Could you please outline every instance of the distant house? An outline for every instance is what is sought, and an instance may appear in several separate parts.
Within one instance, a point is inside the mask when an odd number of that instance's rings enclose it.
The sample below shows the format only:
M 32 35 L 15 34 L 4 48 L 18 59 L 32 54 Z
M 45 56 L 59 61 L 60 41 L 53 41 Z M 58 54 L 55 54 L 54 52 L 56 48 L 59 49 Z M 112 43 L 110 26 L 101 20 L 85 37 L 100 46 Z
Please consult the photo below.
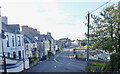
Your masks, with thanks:
M 44 35 L 40 35 L 40 38 L 37 42 L 38 47 L 37 45 L 39 52 L 40 50 L 40 55 L 39 55 L 42 59 L 43 56 L 47 56 L 48 54 L 49 49 L 50 51 L 50 45 L 49 47 L 50 43 L 49 40 L 48 40 L 46 35 L 42 34 Z
M 37 49 L 35 41 L 31 40 L 31 39 L 24 35 L 24 41 L 25 53 L 25 58 L 29 58 L 35 56 L 37 56 L 38 58 L 37 51 L 36 49 Z M 35 51 L 36 51 L 36 52 L 35 53 Z
M 62 38 L 58 40 L 62 43 L 62 48 L 69 47 L 71 46 L 71 40 L 67 38 Z
M 34 56 L 39 57 L 39 52 L 37 46 L 37 42 L 35 41 L 38 41 L 40 33 L 38 33 L 40 32 L 36 30 L 38 29 L 34 29 L 30 27 L 26 26 L 22 26 L 22 32 L 24 36 L 25 50 L 25 54 L 26 58 L 33 57 Z
M 56 50 L 62 50 L 62 46 L 63 46 L 61 41 L 57 40 L 56 41 Z
M 51 35 L 51 33 L 49 32 L 47 32 L 47 35 L 42 34 L 41 33 L 40 38 L 38 42 L 39 43 L 38 46 L 42 55 L 41 54 L 41 58 L 43 56 L 47 56 L 48 55 L 48 51 L 52 51 L 55 55 L 55 41 Z
M 47 38 L 49 42 L 50 50 L 51 51 L 55 54 L 55 50 L 56 52 L 55 47 L 56 46 L 55 43 L 56 45 L 54 38 L 52 37 L 50 32 L 47 32 L 46 38 Z
M 81 41 L 77 39 L 75 40 L 71 43 L 73 47 L 74 46 L 80 46 L 80 43 Z

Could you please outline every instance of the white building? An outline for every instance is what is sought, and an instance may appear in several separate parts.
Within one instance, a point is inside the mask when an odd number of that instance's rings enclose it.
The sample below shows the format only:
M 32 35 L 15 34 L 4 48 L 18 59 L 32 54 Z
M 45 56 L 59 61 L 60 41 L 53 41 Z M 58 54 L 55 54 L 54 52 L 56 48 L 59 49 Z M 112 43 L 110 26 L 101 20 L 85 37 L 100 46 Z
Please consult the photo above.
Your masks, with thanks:
M 55 46 L 56 46 L 55 43 L 56 45 L 54 38 L 52 37 L 50 32 L 47 32 L 46 38 L 49 40 L 49 45 L 50 43 L 49 47 L 50 45 L 50 50 L 55 54 L 56 53 Z
M 46 35 L 40 35 L 40 40 L 39 38 L 40 41 L 39 42 L 41 43 L 40 47 L 41 45 L 40 50 L 41 48 L 40 53 L 42 51 L 41 55 L 42 53 L 42 56 L 47 56 L 48 54 L 49 49 L 50 51 L 50 43 Z
M 24 59 L 24 41 L 23 34 L 21 34 L 20 29 L 20 28 L 19 24 L 9 24 L 9 26 L 6 22 L 7 17 L 1 17 L 3 18 L 1 19 L 5 21 L 2 21 L 2 30 L 3 31 L 2 38 L 2 49 L 6 58 L 6 64 L 7 72 L 19 72 L 27 68 L 29 68 L 29 63 L 28 59 L 26 62 Z M 0 66 L 0 71 L 3 71 L 4 69 L 4 67 L 2 66 Z
M 6 56 L 11 58 L 18 59 L 23 59 L 24 55 L 24 45 L 23 34 L 21 34 L 19 24 L 14 24 L 8 25 L 3 23 L 5 22 L 2 22 L 2 28 L 4 32 L 5 38 L 4 40 L 3 38 L 3 49 L 5 53 Z M 3 17 L 2 19 L 4 19 Z
M 35 53 L 38 53 L 33 51 L 37 51 L 36 48 L 37 50 L 37 45 L 34 41 L 30 41 L 32 40 L 30 39 L 24 35 L 24 45 L 25 49 L 24 47 L 25 53 L 25 58 L 29 58 L 34 56 L 38 57 L 38 54 Z
M 0 38 L 0 60 L 2 60 L 2 55 L 3 57 L 2 52 L 2 24 L 1 11 L 1 6 L 0 8 L 0 35 L 1 33 Z M 2 61 L 0 61 L 0 66 L 2 63 Z
M 37 56 L 35 57 L 39 57 L 38 46 L 37 42 L 39 38 L 40 33 L 41 32 L 37 31 L 38 30 L 31 27 L 26 26 L 22 26 L 22 33 L 24 34 L 24 38 L 25 52 L 25 57 L 27 58 Z

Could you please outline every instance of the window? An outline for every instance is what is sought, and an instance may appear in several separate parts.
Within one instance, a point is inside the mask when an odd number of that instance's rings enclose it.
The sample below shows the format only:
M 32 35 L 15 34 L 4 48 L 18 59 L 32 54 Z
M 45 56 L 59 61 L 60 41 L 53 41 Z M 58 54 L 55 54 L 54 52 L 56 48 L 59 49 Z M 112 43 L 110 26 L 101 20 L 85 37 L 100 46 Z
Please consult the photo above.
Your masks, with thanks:
M 18 51 L 19 57 L 20 60 L 21 58 L 21 51 Z
M 28 45 L 26 45 L 26 50 L 28 50 Z
M 22 47 L 24 44 L 24 38 L 22 36 Z
M 12 36 L 12 46 L 14 46 L 14 36 Z
M 10 58 L 10 53 L 8 53 L 8 58 Z
M 9 47 L 9 36 L 7 34 L 6 39 L 7 43 L 7 47 Z
M 18 46 L 21 46 L 20 36 L 18 36 Z
M 16 58 L 16 54 L 17 53 L 13 52 L 13 56 L 14 60 Z
M 33 43 L 33 48 L 35 48 L 35 45 Z
M 29 54 L 27 54 L 27 58 L 29 58 Z

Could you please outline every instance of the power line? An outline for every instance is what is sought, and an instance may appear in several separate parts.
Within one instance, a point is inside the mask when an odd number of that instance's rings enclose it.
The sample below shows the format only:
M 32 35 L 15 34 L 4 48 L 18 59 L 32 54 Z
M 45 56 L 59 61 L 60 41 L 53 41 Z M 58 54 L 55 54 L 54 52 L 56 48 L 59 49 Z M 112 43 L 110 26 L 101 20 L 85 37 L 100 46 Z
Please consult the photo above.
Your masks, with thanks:
M 94 10 L 89 13 L 91 13 L 97 10 L 107 4 L 111 1 L 113 0 L 109 0 L 109 1 L 105 3 L 99 7 Z

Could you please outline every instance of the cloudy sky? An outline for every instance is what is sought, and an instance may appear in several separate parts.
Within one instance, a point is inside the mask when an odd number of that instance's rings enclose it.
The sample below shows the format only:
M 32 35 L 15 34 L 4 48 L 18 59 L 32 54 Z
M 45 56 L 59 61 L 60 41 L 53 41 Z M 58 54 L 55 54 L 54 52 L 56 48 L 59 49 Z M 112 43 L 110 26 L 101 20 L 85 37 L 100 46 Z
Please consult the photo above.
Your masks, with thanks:
M 63 38 L 67 38 L 67 37 L 73 40 L 74 39 L 85 39 L 84 33 L 86 32 L 86 28 L 87 28 L 83 22 L 86 22 L 86 18 L 85 17 L 88 11 L 91 11 L 95 9 L 103 4 L 109 0 L 74 0 L 0 0 L 0 5 L 2 8 L 2 16 L 7 16 L 8 18 L 8 23 L 11 24 L 20 24 L 20 26 L 24 25 L 28 25 L 30 27 L 36 28 L 42 34 L 46 34 L 47 32 L 51 32 L 52 36 L 56 39 Z M 120 0 L 112 0 L 116 2 L 111 2 L 101 8 L 93 13 L 93 14 L 98 15 L 99 13 L 100 10 L 101 12 L 103 8 L 108 6 L 119 1 Z

